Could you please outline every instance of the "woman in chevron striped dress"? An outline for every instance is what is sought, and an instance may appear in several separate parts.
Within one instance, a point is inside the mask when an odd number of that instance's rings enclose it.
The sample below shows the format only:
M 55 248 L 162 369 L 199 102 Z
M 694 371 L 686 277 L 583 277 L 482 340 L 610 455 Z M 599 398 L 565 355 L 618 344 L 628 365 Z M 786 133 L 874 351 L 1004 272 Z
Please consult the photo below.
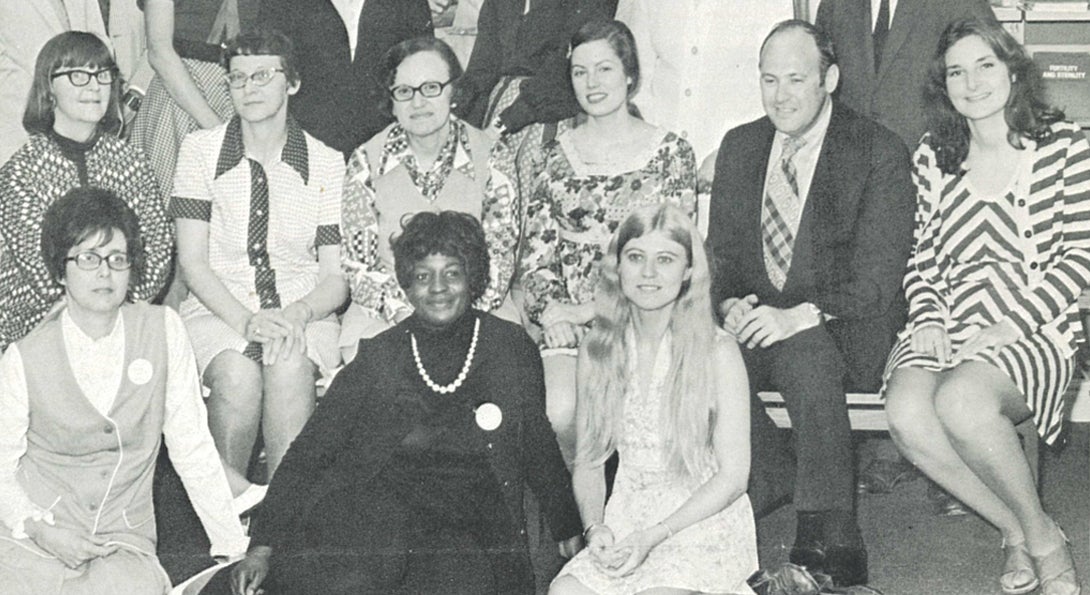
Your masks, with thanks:
M 1062 121 L 1063 114 L 1042 102 L 1040 77 L 1025 50 L 998 25 L 969 20 L 952 23 L 942 35 L 925 93 L 932 107 L 932 123 L 914 156 L 914 177 L 918 190 L 916 245 L 905 280 L 910 320 L 889 358 L 885 394 L 892 437 L 910 461 L 1001 531 L 1005 555 L 999 582 L 1004 594 L 1028 593 L 1039 586 L 1045 595 L 1071 595 L 1081 592 L 1064 535 L 1043 508 L 1013 425 L 1032 417 L 1043 439 L 1053 442 L 1061 430 L 1064 393 L 1073 376 L 1076 341 L 1083 340 L 1076 298 L 1090 280 L 1090 147 L 1078 126 Z

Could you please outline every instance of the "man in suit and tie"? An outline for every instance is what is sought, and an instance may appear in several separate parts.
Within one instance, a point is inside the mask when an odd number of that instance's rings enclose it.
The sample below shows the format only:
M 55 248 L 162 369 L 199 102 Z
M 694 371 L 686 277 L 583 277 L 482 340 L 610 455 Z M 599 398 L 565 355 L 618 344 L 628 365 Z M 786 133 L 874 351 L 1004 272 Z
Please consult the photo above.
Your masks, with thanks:
M 778 390 L 785 399 L 796 440 L 798 466 L 793 496 L 798 519 L 791 561 L 830 574 L 839 586 L 866 582 L 866 553 L 854 513 L 853 454 L 845 396 L 846 390 L 877 390 L 885 359 L 905 316 L 900 284 L 911 248 L 914 200 L 907 150 L 894 133 L 832 100 L 840 75 L 831 42 L 808 22 L 793 20 L 778 24 L 766 38 L 760 52 L 760 86 L 766 117 L 727 132 L 719 150 L 712 193 L 709 238 L 717 262 L 713 294 L 726 328 L 742 343 L 752 390 Z M 780 495 L 778 479 L 786 475 L 777 456 L 777 435 L 759 400 L 753 397 L 751 496 L 758 514 Z
M 953 21 L 970 17 L 994 21 L 994 14 L 987 0 L 821 0 L 815 23 L 831 40 L 836 48 L 841 77 L 836 99 L 852 109 L 875 120 L 898 134 L 912 152 L 927 128 L 927 116 L 923 93 L 929 63 L 936 50 L 940 34 Z M 873 457 L 859 477 L 858 490 L 881 493 L 890 492 L 902 481 L 912 476 L 913 466 L 901 458 L 895 446 L 887 439 L 872 439 L 863 444 L 864 451 L 873 452 Z M 933 484 L 930 493 L 940 514 L 952 516 L 968 514 L 963 505 Z
M 915 148 L 926 129 L 927 119 L 923 95 L 928 65 L 936 50 L 939 36 L 950 22 L 972 16 L 994 22 L 995 16 L 987 0 L 821 0 L 815 23 L 832 41 L 837 51 L 841 77 L 837 99 L 852 109 L 875 120 L 898 134 L 910 150 Z

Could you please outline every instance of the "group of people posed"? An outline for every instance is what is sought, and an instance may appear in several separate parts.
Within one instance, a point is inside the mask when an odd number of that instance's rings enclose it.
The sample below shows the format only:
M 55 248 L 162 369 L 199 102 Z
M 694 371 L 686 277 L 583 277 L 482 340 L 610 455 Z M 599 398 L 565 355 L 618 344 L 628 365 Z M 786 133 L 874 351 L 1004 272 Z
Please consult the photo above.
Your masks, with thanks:
M 641 60 L 652 54 L 623 22 L 579 8 L 557 22 L 575 31 L 560 47 L 537 29 L 481 28 L 491 61 L 536 60 L 523 50 L 540 42 L 554 72 L 499 68 L 471 77 L 448 44 L 392 17 L 406 9 L 371 0 L 362 8 L 386 26 L 376 35 L 341 27 L 341 4 L 299 14 L 296 3 L 267 1 L 259 8 L 266 26 L 247 28 L 258 3 L 143 1 L 158 74 L 139 98 L 125 92 L 115 53 L 93 32 L 56 34 L 38 53 L 22 121 L 29 138 L 0 169 L 0 578 L 2 593 L 166 593 L 171 581 L 157 559 L 152 485 L 162 441 L 218 557 L 239 560 L 204 589 L 220 593 L 532 593 L 543 580 L 552 594 L 753 593 L 747 581 L 758 568 L 755 517 L 787 495 L 798 513 L 790 560 L 845 587 L 868 582 L 867 552 L 855 515 L 855 470 L 845 391 L 881 390 L 895 444 L 911 463 L 997 528 L 1004 548 L 997 583 L 1005 594 L 1077 595 L 1081 590 L 1065 535 L 1044 510 L 1014 426 L 1031 418 L 1045 442 L 1055 441 L 1082 331 L 1076 299 L 1090 281 L 1090 146 L 1080 129 L 1044 100 L 1040 75 L 1025 50 L 993 18 L 955 18 L 938 30 L 921 76 L 922 138 L 911 140 L 845 105 L 837 88 L 859 89 L 831 40 L 843 2 L 823 1 L 817 24 L 791 19 L 776 23 L 753 50 L 759 68 L 732 83 L 756 91 L 766 115 L 728 131 L 703 168 L 686 136 L 640 116 Z M 877 71 L 905 10 L 879 0 L 863 58 Z M 779 390 L 792 420 L 796 456 L 791 456 L 757 398 L 757 390 Z M 532 552 L 527 507 L 546 524 L 564 567 L 544 572 Z M 340 31 L 347 52 L 315 49 L 314 31 Z M 701 222 L 698 189 L 710 178 L 709 216 Z M 382 35 L 396 37 L 374 63 L 356 61 L 382 44 Z M 250 481 L 259 449 L 268 484 Z

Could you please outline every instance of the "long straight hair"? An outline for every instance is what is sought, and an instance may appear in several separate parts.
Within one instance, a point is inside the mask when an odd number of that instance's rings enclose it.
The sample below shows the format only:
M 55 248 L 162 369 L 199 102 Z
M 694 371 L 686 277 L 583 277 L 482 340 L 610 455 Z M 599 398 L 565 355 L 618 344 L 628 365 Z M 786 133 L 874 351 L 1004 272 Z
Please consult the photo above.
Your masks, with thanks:
M 578 444 L 577 461 L 594 464 L 602 462 L 614 451 L 621 432 L 625 394 L 630 382 L 628 332 L 634 307 L 622 291 L 618 270 L 620 254 L 628 242 L 656 230 L 685 248 L 691 273 L 689 280 L 684 282 L 672 307 L 669 326 L 671 339 L 670 368 L 664 383 L 665 397 L 660 415 L 665 432 L 665 464 L 680 476 L 701 477 L 713 463 L 712 429 L 715 423 L 717 386 L 714 365 L 716 330 L 710 296 L 710 275 L 707 255 L 697 228 L 683 211 L 668 203 L 636 210 L 622 222 L 612 240 L 600 266 L 600 279 L 595 299 L 596 314 L 592 328 L 583 341 L 580 355 L 577 410 Z

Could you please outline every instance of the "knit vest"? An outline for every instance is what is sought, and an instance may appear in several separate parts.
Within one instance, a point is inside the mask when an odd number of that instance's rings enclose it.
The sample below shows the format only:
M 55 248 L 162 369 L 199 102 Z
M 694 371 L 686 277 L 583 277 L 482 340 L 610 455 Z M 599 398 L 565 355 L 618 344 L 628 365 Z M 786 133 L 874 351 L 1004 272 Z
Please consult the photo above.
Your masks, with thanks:
M 17 479 L 35 505 L 52 511 L 57 525 L 127 543 L 150 554 L 155 552 L 156 534 L 152 496 L 152 482 L 163 428 L 168 357 L 162 307 L 136 304 L 122 306 L 125 340 L 124 372 L 116 398 L 106 418 L 98 412 L 80 390 L 65 353 L 60 315 L 54 315 L 18 343 L 24 366 L 29 398 L 29 423 L 26 454 L 22 459 Z
M 381 161 L 381 154 L 392 124 L 365 144 L 364 148 L 371 171 L 376 173 L 373 180 L 379 225 L 379 257 L 391 265 L 394 261 L 389 239 L 400 234 L 408 215 L 423 211 L 453 210 L 468 213 L 480 220 L 482 213 L 482 204 L 490 177 L 489 156 L 491 142 L 486 134 L 468 125 L 466 127 L 473 167 L 474 177 L 470 178 L 453 168 L 434 201 L 428 200 L 413 183 L 407 169 L 400 164 L 382 175 L 377 175 Z

